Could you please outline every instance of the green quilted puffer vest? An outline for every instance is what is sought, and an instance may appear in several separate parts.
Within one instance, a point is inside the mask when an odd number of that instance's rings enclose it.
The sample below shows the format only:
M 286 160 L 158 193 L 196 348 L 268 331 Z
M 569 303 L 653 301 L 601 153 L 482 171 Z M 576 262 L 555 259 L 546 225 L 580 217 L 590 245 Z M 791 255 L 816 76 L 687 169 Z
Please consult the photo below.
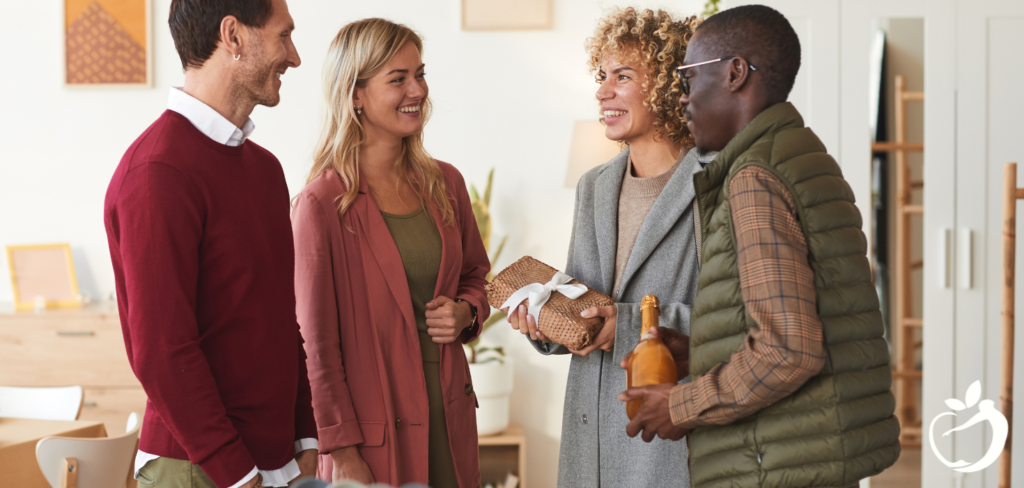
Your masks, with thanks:
M 790 103 L 779 103 L 762 112 L 728 144 L 712 163 L 694 177 L 702 225 L 702 265 L 691 320 L 691 375 L 700 376 L 738 351 L 747 332 L 756 324 L 742 303 L 735 238 L 727 195 L 731 176 L 750 164 L 769 170 L 785 184 L 796 201 L 814 275 L 818 314 L 822 322 L 827 360 L 822 370 L 791 396 L 731 425 L 699 427 L 690 434 L 690 474 L 694 488 L 747 488 L 847 487 L 892 465 L 900 455 L 898 420 L 893 416 L 895 401 L 890 389 L 892 379 L 878 298 L 872 282 L 861 218 L 841 169 Z

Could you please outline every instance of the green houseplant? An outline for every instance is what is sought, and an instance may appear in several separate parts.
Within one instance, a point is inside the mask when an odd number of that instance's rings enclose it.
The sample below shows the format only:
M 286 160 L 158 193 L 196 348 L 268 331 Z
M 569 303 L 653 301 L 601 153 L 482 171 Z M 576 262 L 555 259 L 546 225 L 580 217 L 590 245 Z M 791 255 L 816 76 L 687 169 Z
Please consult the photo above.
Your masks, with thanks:
M 485 249 L 490 254 L 490 244 L 492 232 L 492 226 L 489 205 L 491 197 L 494 172 L 493 167 L 489 173 L 482 197 L 474 185 L 470 183 L 470 193 L 472 207 Z M 479 338 L 467 345 L 470 353 L 469 363 L 504 362 L 505 353 L 502 347 L 485 347 L 480 345 Z M 509 235 L 505 235 L 501 240 L 496 249 L 489 257 L 492 269 L 486 278 L 488 282 L 494 279 L 495 272 L 493 268 L 495 263 L 499 258 Z M 494 309 L 489 319 L 482 324 L 481 335 L 496 323 L 506 318 L 506 313 L 500 310 Z
M 705 5 L 705 9 L 702 15 L 705 18 L 709 17 L 719 12 L 719 4 L 720 0 L 708 0 Z
M 477 425 L 479 435 L 491 435 L 500 433 L 508 427 L 510 419 L 509 410 L 509 400 L 513 383 L 513 369 L 510 358 L 506 354 L 504 348 L 482 346 L 479 338 L 465 346 L 469 357 L 469 366 L 479 407 L 476 411 Z M 470 192 L 472 207 L 485 249 L 490 252 L 492 229 L 489 205 L 491 197 L 494 171 L 493 167 L 488 176 L 487 182 L 482 197 L 474 185 L 470 184 Z M 498 310 L 492 310 L 493 314 L 482 325 L 481 335 L 491 327 L 505 318 L 506 314 Z M 493 253 L 489 257 L 492 267 L 499 257 L 507 239 L 507 235 L 502 239 Z M 486 278 L 488 282 L 494 279 L 493 268 Z

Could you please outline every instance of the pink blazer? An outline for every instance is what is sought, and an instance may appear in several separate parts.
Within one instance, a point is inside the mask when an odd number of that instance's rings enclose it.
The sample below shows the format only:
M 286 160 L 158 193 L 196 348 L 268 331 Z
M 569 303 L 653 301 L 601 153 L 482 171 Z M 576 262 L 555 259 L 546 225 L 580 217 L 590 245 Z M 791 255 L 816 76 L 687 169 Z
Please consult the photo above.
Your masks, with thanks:
M 343 218 L 338 217 L 335 200 L 346 190 L 338 174 L 331 170 L 307 185 L 297 198 L 292 215 L 295 246 L 297 315 L 303 336 L 321 452 L 319 477 L 330 481 L 333 469 L 329 451 L 355 444 L 378 482 L 397 486 L 408 482 L 428 483 L 428 402 L 415 320 L 401 256 L 363 178 L 358 196 Z M 446 226 L 433 203 L 428 205 L 439 227 L 443 248 L 435 296 L 466 299 L 479 311 L 478 324 L 463 333 L 461 340 L 440 348 L 440 371 L 449 439 L 460 488 L 476 488 L 480 482 L 475 406 L 476 400 L 462 343 L 474 340 L 490 312 L 484 288 L 490 264 L 478 230 L 462 175 L 451 165 L 439 161 L 455 214 L 455 224 Z

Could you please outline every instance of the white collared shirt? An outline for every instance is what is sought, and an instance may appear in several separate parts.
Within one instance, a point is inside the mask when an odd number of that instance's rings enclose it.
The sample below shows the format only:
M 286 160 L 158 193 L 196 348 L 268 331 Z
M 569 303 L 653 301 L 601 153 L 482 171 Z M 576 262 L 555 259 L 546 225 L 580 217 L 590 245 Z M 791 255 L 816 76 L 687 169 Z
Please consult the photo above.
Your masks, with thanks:
M 220 144 L 234 147 L 242 145 L 254 130 L 255 126 L 251 119 L 247 119 L 241 128 L 236 127 L 233 123 L 215 110 L 201 101 L 184 92 L 182 88 L 172 87 L 169 94 L 168 109 L 176 112 L 186 117 L 194 126 L 211 139 Z
M 218 143 L 233 147 L 242 145 L 255 129 L 253 122 L 249 118 L 240 129 L 208 105 L 189 95 L 179 88 L 171 87 L 167 108 L 186 117 L 194 126 L 211 139 Z M 297 463 L 294 459 L 281 468 L 274 470 L 259 470 L 254 466 L 250 472 L 229 488 L 238 488 L 251 480 L 260 472 L 263 476 L 263 487 L 285 487 L 301 473 Z M 138 478 L 139 471 L 149 462 L 161 457 L 138 450 L 135 460 L 135 477 Z M 296 453 L 311 449 L 318 449 L 318 440 L 314 438 L 306 438 L 295 441 Z

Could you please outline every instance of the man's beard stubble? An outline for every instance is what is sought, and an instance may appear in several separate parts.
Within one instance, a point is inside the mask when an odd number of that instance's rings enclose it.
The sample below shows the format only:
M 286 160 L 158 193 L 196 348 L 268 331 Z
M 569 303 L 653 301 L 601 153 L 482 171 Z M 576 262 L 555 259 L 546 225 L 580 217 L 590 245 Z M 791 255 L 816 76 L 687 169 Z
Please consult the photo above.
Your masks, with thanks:
M 253 34 L 248 37 L 252 48 L 247 60 L 243 59 L 243 67 L 236 76 L 233 92 L 236 102 L 242 103 L 253 106 L 258 105 L 273 107 L 280 103 L 280 94 L 273 86 L 275 66 L 273 62 L 265 60 L 265 52 L 261 40 L 257 34 Z

